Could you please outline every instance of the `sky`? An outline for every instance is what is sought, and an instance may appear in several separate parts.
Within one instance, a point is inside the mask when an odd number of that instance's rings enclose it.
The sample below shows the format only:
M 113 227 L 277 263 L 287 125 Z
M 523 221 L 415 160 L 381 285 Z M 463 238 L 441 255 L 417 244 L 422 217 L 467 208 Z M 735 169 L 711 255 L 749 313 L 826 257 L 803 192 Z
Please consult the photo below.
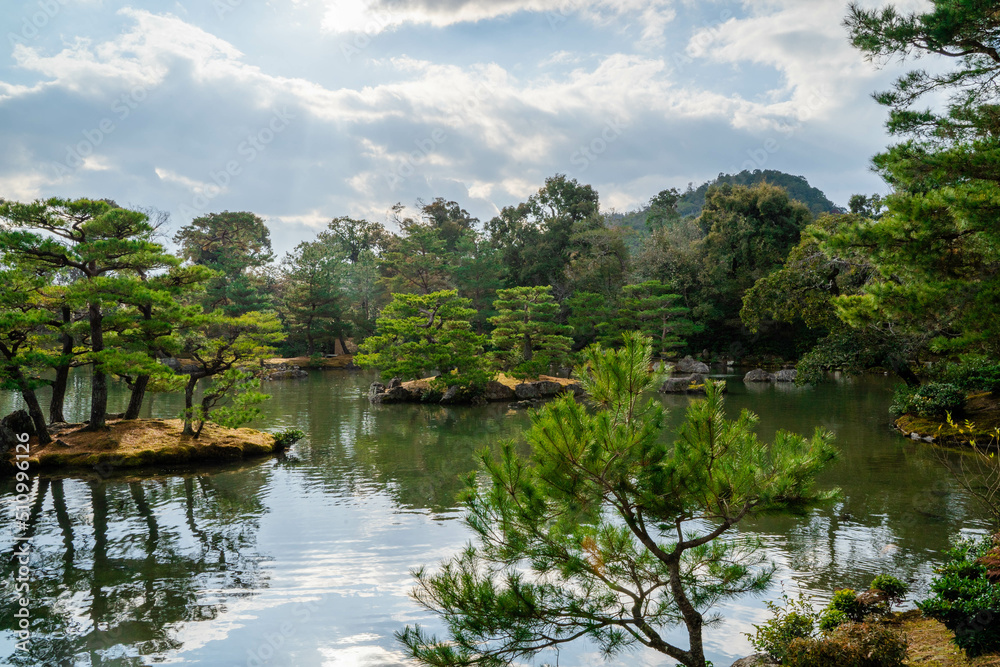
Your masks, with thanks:
M 744 169 L 776 169 L 804 176 L 840 206 L 854 193 L 886 192 L 885 184 L 870 170 L 870 158 L 890 142 L 883 128 L 886 112 L 870 98 L 904 71 L 897 62 L 878 68 L 850 46 L 842 23 L 847 3 L 839 0 L 279 0 L 3 0 L 0 20 L 0 198 L 25 201 L 41 197 L 99 198 L 170 213 L 170 231 L 212 211 L 252 211 L 266 220 L 279 255 L 312 236 L 332 218 L 347 215 L 386 222 L 394 202 L 414 208 L 437 197 L 454 200 L 483 221 L 536 192 L 546 178 L 559 172 L 597 189 L 603 210 L 635 210 L 664 188 L 682 188 Z M 929 4 L 921 0 L 901 0 L 896 6 L 914 10 Z

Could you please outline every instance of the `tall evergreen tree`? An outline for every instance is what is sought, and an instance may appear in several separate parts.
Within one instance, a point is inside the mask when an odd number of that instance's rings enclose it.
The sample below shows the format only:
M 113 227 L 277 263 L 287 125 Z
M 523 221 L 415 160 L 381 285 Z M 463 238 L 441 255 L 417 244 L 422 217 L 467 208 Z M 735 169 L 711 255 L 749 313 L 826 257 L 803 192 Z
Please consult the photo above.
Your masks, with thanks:
M 324 234 L 314 241 L 300 243 L 293 252 L 287 254 L 282 264 L 280 285 L 281 297 L 281 313 L 290 340 L 300 346 L 304 340 L 306 353 L 311 356 L 323 351 L 332 352 L 337 340 L 343 342 L 349 331 L 349 323 L 345 317 L 345 300 L 342 288 L 343 276 L 347 265 L 344 257 Z
M 513 373 L 515 377 L 532 377 L 548 371 L 551 364 L 566 364 L 572 343 L 571 328 L 556 321 L 559 309 L 549 286 L 519 287 L 498 290 L 494 306 L 498 314 L 490 319 L 493 324 L 492 341 L 496 350 L 494 357 L 501 369 Z
M 273 258 L 269 231 L 263 219 L 253 213 L 224 211 L 199 217 L 180 229 L 174 237 L 174 241 L 180 244 L 182 258 L 217 272 L 217 276 L 210 281 L 207 287 L 204 302 L 208 310 L 221 309 L 228 315 L 237 315 L 253 311 L 268 310 L 273 306 L 264 271 Z

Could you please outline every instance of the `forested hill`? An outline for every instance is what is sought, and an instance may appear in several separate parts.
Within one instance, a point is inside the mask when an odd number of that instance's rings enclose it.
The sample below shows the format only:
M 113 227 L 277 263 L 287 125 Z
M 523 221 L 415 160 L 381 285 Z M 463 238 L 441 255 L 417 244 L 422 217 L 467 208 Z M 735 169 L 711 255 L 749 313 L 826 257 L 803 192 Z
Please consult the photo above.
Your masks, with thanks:
M 683 217 L 697 217 L 703 208 L 707 191 L 713 185 L 729 183 L 736 185 L 750 186 L 764 182 L 784 188 L 791 198 L 805 204 L 815 217 L 823 213 L 844 212 L 819 189 L 810 185 L 805 177 L 774 170 L 746 170 L 736 174 L 720 174 L 716 179 L 704 183 L 697 188 L 689 186 L 677 203 L 677 211 Z M 645 223 L 648 206 L 639 210 L 617 215 L 611 217 L 618 225 L 644 231 L 646 227 Z

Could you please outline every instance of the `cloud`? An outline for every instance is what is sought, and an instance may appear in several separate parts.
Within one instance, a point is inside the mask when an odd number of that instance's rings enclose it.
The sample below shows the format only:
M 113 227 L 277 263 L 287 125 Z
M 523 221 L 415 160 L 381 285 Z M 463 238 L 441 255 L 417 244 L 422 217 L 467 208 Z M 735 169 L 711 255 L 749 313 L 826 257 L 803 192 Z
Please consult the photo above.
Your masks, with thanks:
M 673 0 L 335 0 L 328 4 L 322 23 L 323 29 L 335 33 L 358 33 L 377 34 L 407 24 L 428 25 L 440 28 L 463 23 L 475 23 L 509 17 L 523 12 L 544 14 L 552 27 L 556 27 L 572 16 L 579 16 L 598 25 L 606 26 L 618 22 L 634 20 L 640 24 L 642 41 L 660 43 L 665 28 L 676 16 Z
M 828 193 L 842 203 L 850 191 L 872 190 L 875 178 L 863 176 L 867 158 L 884 143 L 879 110 L 867 97 L 888 74 L 875 72 L 849 46 L 840 26 L 840 2 L 764 2 L 703 8 L 682 30 L 672 12 L 694 11 L 692 3 L 585 2 L 408 2 L 391 4 L 401 17 L 391 39 L 381 40 L 349 63 L 338 57 L 338 41 L 314 23 L 268 47 L 241 37 L 243 25 L 266 21 L 249 4 L 221 20 L 161 12 L 124 8 L 105 23 L 59 43 L 19 44 L 12 52 L 12 67 L 0 73 L 0 197 L 99 196 L 173 211 L 175 226 L 203 213 L 226 209 L 255 211 L 288 232 L 272 236 L 290 249 L 327 219 L 344 214 L 385 220 L 390 205 L 445 196 L 483 219 L 533 193 L 552 173 L 565 173 L 597 188 L 605 205 L 623 209 L 643 203 L 659 190 L 738 169 L 773 143 L 760 166 L 820 177 L 841 190 Z M 584 38 L 577 30 L 548 30 L 536 20 L 525 43 L 468 55 L 447 26 L 480 21 L 476 39 L 502 41 L 518 28 L 496 18 L 527 10 L 628 27 L 631 36 L 598 27 Z M 650 25 L 669 30 L 687 60 L 679 70 L 673 55 L 634 44 Z M 440 38 L 429 43 L 419 31 L 440 24 Z M 299 53 L 332 55 L 317 66 Z M 314 9 L 329 17 L 330 4 Z M 366 13 L 377 5 L 356 5 Z

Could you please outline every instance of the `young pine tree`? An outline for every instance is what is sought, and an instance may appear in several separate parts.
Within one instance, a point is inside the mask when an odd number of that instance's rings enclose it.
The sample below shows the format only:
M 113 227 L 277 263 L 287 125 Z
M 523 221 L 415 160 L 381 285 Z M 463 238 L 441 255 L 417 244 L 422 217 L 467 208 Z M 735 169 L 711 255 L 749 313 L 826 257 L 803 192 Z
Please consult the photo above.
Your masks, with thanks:
M 688 667 L 706 667 L 703 633 L 708 609 L 720 601 L 765 590 L 773 575 L 759 541 L 733 531 L 742 520 L 766 514 L 802 510 L 833 497 L 834 493 L 815 490 L 816 475 L 836 454 L 829 434 L 818 431 L 811 439 L 781 431 L 770 444 L 761 442 L 752 431 L 757 418 L 746 410 L 734 421 L 724 417 L 722 391 L 708 382 L 706 399 L 692 404 L 674 442 L 664 439 L 664 409 L 658 401 L 642 397 L 656 382 L 648 371 L 652 350 L 648 337 L 630 332 L 620 350 L 589 348 L 580 376 L 597 410 L 589 410 L 569 395 L 558 398 L 533 415 L 527 438 L 532 454 L 523 458 L 513 442 L 504 443 L 496 456 L 488 450 L 480 453 L 485 480 L 469 475 L 464 499 L 475 542 L 435 573 L 418 569 L 414 600 L 441 617 L 449 630 L 445 638 L 432 637 L 416 625 L 396 635 L 420 664 L 507 666 L 583 636 L 596 643 L 607 657 L 640 645 L 656 650 Z M 686 648 L 664 631 L 679 624 L 687 631 Z

